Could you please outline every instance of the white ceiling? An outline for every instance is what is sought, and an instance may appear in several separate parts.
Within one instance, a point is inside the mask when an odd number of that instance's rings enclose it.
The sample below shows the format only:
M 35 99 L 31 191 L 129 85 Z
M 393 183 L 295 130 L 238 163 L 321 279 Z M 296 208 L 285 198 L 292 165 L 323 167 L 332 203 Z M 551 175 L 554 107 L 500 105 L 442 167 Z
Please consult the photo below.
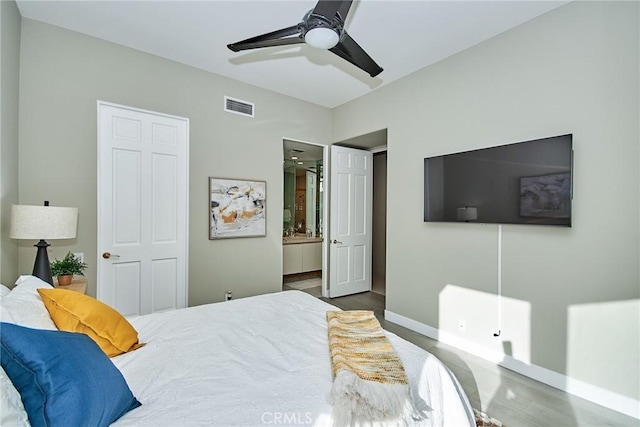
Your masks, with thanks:
M 354 1 L 344 28 L 385 70 L 375 78 L 329 52 L 302 45 L 267 48 L 234 53 L 227 49 L 226 44 L 297 24 L 306 12 L 315 6 L 315 0 L 278 1 L 274 0 L 244 1 L 98 1 L 16 0 L 23 17 L 49 23 L 110 41 L 323 106 L 333 108 L 481 42 L 564 4 L 569 1 L 494 1 L 368 0 Z

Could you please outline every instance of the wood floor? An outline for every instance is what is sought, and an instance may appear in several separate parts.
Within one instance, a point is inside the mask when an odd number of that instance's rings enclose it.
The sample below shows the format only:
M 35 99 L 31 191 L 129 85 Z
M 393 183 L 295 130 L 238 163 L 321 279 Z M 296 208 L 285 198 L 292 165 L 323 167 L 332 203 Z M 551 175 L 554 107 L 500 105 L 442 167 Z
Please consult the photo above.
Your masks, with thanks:
M 426 350 L 437 357 L 454 372 L 468 396 L 473 407 L 483 411 L 503 422 L 507 427 L 614 426 L 640 426 L 640 421 L 556 389 L 452 347 L 424 336 L 384 319 L 385 296 L 370 292 L 331 299 L 321 297 L 321 287 L 315 287 L 302 290 L 344 310 L 361 309 L 373 311 L 383 327 Z M 284 285 L 282 290 L 291 290 L 290 286 Z

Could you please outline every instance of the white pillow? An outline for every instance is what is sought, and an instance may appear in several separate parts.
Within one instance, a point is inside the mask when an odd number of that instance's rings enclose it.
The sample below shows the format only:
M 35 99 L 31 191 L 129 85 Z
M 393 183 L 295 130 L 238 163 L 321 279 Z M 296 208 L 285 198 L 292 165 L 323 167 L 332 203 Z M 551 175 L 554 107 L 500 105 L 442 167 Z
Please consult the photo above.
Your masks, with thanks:
M 2 320 L 23 326 L 36 329 L 42 329 L 57 330 L 57 329 L 37 291 L 38 288 L 52 288 L 52 286 L 36 277 L 32 276 L 20 276 L 16 283 L 16 287 L 7 295 L 2 298 L 1 303 L 3 309 L 1 314 Z
M 2 298 L 8 294 L 10 293 L 10 289 L 4 285 L 0 284 L 0 301 L 2 301 Z
M 15 323 L 15 322 L 8 311 L 3 308 L 2 304 L 2 298 L 10 293 L 10 289 L 9 288 L 5 286 L 0 284 L 0 321 L 4 322 Z M 0 413 L 0 417 L 1 419 L 1 415 Z
M 0 321 L 5 322 L 12 323 L 16 324 L 17 323 L 13 318 L 9 312 L 3 307 L 5 306 L 0 305 Z M 1 335 L 1 330 L 0 333 Z
M 9 378 L 4 370 L 0 367 L 0 425 L 4 427 L 25 426 L 29 426 L 28 416 L 26 412 L 20 395 Z
M 21 275 L 19 277 L 15 283 L 15 286 L 24 285 L 35 286 L 42 287 L 40 286 L 48 287 L 52 287 L 51 285 L 39 278 L 35 276 L 31 275 Z

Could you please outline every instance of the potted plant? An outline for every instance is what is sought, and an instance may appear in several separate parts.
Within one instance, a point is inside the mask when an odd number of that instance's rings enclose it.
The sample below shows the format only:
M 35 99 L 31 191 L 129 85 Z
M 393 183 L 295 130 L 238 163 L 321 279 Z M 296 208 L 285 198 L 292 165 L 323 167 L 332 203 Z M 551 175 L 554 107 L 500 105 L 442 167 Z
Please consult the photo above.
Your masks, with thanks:
M 87 264 L 81 261 L 80 258 L 69 252 L 68 252 L 66 256 L 61 260 L 56 259 L 55 261 L 50 263 L 50 268 L 52 276 L 56 276 L 58 279 L 58 285 L 70 285 L 74 274 L 83 275 L 84 270 L 87 268 Z

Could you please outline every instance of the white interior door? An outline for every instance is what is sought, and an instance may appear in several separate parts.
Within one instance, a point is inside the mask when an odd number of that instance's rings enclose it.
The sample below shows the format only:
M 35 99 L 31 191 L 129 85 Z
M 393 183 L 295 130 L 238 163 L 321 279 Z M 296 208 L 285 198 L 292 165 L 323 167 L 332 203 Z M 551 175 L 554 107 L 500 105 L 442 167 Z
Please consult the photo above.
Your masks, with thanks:
M 373 156 L 371 152 L 336 146 L 331 146 L 330 215 L 329 251 L 330 263 L 329 267 L 330 273 L 329 292 L 330 298 L 367 291 L 371 290 L 371 261 L 372 233 L 371 229 L 372 207 L 372 178 Z
M 312 237 L 316 237 L 316 209 L 317 205 L 316 200 L 316 192 L 317 186 L 316 181 L 317 177 L 315 173 L 306 170 L 306 227 L 311 233 Z
M 106 103 L 98 101 L 98 264 L 97 297 L 124 315 L 136 315 L 187 307 L 187 289 L 188 133 L 189 123 L 187 119 Z

